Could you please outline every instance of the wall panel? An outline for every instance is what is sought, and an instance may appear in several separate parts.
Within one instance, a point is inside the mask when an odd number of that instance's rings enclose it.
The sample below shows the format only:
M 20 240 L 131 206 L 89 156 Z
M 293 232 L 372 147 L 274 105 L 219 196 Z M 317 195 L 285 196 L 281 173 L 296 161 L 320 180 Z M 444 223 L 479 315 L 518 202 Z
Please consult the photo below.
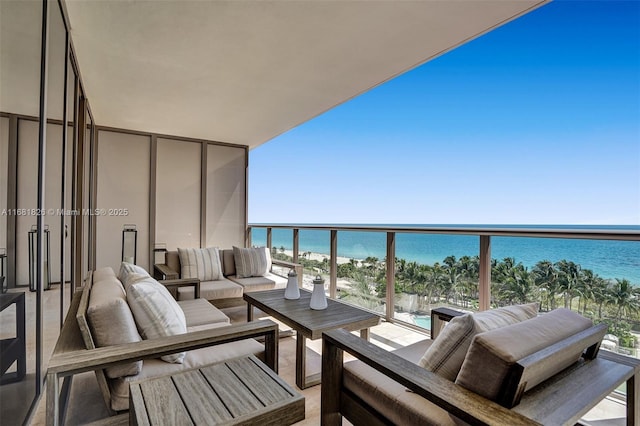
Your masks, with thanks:
M 97 209 L 107 214 L 96 216 L 96 268 L 111 266 L 117 273 L 121 259 L 122 230 L 124 224 L 135 224 L 137 228 L 137 264 L 149 270 L 149 195 L 150 155 L 151 137 L 99 130 L 98 134 L 97 153 Z
M 246 218 L 245 200 L 246 196 L 246 149 L 240 148 L 210 144 L 207 148 L 207 193 L 206 206 L 207 215 L 206 224 L 207 246 L 217 246 L 223 248 L 228 248 L 234 245 L 243 247 Z
M 156 243 L 165 243 L 168 249 L 173 250 L 179 247 L 200 247 L 201 165 L 201 143 L 188 142 L 157 138 L 156 187 Z

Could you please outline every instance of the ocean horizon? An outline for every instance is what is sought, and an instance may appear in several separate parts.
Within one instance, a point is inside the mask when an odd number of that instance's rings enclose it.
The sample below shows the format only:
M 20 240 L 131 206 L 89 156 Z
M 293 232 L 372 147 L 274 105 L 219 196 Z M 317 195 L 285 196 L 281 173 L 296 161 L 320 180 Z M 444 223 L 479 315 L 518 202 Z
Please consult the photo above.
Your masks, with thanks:
M 538 262 L 544 260 L 555 262 L 562 260 L 572 261 L 606 279 L 627 279 L 636 286 L 640 286 L 640 241 L 591 240 L 521 237 L 491 237 L 491 258 L 500 260 L 510 256 L 530 269 Z M 441 263 L 448 256 L 479 256 L 479 237 L 471 235 L 421 234 L 406 232 L 396 232 L 396 258 L 431 265 L 437 262 Z M 381 260 L 386 256 L 386 233 L 378 231 L 338 231 L 338 256 L 357 259 L 375 257 Z M 640 231 L 640 225 L 463 225 L 400 224 L 305 224 L 312 226 L 394 227 L 508 229 L 572 229 L 595 230 L 627 230 Z M 300 229 L 299 234 L 299 251 L 318 253 L 330 256 L 330 230 L 310 230 Z M 278 248 L 292 249 L 292 230 L 274 228 L 272 232 L 272 246 Z M 252 244 L 257 245 L 266 245 L 266 229 L 262 228 L 252 228 Z M 260 227 L 260 223 L 251 226 Z M 302 227 L 304 224 L 294 224 Z

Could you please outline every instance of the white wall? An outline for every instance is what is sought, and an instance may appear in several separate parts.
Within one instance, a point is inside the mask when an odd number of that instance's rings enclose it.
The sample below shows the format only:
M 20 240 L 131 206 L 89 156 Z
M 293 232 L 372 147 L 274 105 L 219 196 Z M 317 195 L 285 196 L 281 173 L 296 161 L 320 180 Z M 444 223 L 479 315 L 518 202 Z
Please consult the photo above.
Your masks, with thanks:
M 157 144 L 156 195 L 156 243 L 165 243 L 169 250 L 174 250 L 180 247 L 200 247 L 201 151 L 201 143 L 186 142 L 159 138 Z
M 209 144 L 207 148 L 207 218 L 206 222 L 207 230 L 206 247 L 217 246 L 223 248 L 229 248 L 234 245 L 243 245 L 246 219 L 246 210 L 245 206 L 246 194 L 246 152 L 244 148 L 239 148 Z
M 96 216 L 96 267 L 112 266 L 117 272 L 121 260 L 123 224 L 135 224 L 137 228 L 137 264 L 149 270 L 149 191 L 150 169 L 150 137 L 105 131 L 98 131 L 97 209 L 107 209 L 107 215 Z M 120 215 L 123 209 L 127 210 L 127 215 Z M 109 215 L 110 210 L 115 214 Z

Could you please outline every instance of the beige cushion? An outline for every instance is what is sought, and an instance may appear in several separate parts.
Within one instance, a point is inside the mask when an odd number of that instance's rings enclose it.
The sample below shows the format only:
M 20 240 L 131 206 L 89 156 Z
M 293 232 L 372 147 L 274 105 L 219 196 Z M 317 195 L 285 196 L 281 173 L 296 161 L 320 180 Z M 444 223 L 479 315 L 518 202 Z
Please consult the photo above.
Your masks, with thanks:
M 233 246 L 233 250 L 235 263 L 236 275 L 239 278 L 263 276 L 271 269 L 271 258 L 269 250 L 265 247 L 251 248 L 241 248 Z
M 181 278 L 196 278 L 202 281 L 218 280 L 223 278 L 218 248 L 216 247 L 211 247 L 207 248 L 190 248 L 186 249 L 178 248 L 181 268 Z
M 180 277 L 181 271 L 180 260 L 179 255 L 177 251 L 168 251 L 165 255 L 165 264 L 172 270 L 176 272 Z
M 243 287 L 245 292 L 249 292 L 285 288 L 287 283 L 287 278 L 282 277 L 272 273 L 268 272 L 264 276 L 243 278 L 240 278 L 236 276 L 230 276 L 229 279 L 239 284 Z
M 359 360 L 345 362 L 343 379 L 344 387 L 349 390 L 388 419 L 394 424 L 411 426 L 416 425 L 458 425 L 464 423 L 441 408 L 418 395 L 409 391 L 403 386 Z M 428 339 L 394 351 L 395 354 L 411 362 L 416 363 L 428 348 L 432 341 Z
M 221 279 L 223 280 L 201 282 L 200 287 L 200 298 L 207 300 L 216 300 L 228 298 L 241 298 L 243 294 L 243 287 L 236 283 L 230 281 L 226 279 Z M 178 290 L 178 300 L 183 300 L 194 299 L 194 287 L 180 287 Z
M 474 338 L 457 379 L 456 383 L 491 400 L 497 400 L 499 392 L 506 384 L 507 374 L 512 366 L 521 359 L 591 327 L 592 321 L 562 307 L 541 316 L 509 326 L 478 334 Z M 574 363 L 581 355 L 582 349 L 560 352 L 545 363 L 546 368 L 538 369 L 535 374 L 526 376 L 527 384 L 525 390 L 529 389 Z
M 222 312 L 205 299 L 199 298 L 201 299 L 196 299 L 180 301 L 177 302 L 184 313 L 186 321 L 187 328 L 204 324 L 221 323 L 227 325 L 230 323 L 229 318 Z
M 105 267 L 94 270 L 92 276 L 93 282 L 96 282 L 106 278 L 116 277 L 115 273 L 111 267 Z
M 454 381 L 459 372 L 469 347 L 474 336 L 479 333 L 517 323 L 535 317 L 538 311 L 538 303 L 533 303 L 522 305 L 516 305 L 455 317 L 447 324 L 421 359 L 419 365 L 449 380 Z
M 224 249 L 220 251 L 221 253 L 221 260 L 223 267 L 223 273 L 225 277 L 227 276 L 236 275 L 235 264 L 234 254 L 232 249 Z
M 155 359 L 145 360 L 141 373 L 135 376 L 110 380 L 111 398 L 111 408 L 117 411 L 129 409 L 129 384 L 134 381 L 173 374 L 185 370 L 219 362 L 226 360 L 251 354 L 257 355 L 261 358 L 264 351 L 264 346 L 252 339 L 249 339 L 240 341 L 208 347 L 187 352 L 187 354 L 182 364 L 171 364 Z
M 138 342 L 142 340 L 137 330 L 135 322 L 126 300 L 124 289 L 112 271 L 111 275 L 105 273 L 100 281 L 94 282 L 91 290 L 89 304 L 87 310 L 87 318 L 96 347 L 103 347 L 120 344 Z M 111 378 L 138 374 L 142 366 L 142 361 L 138 361 L 113 367 L 106 369 L 107 376 Z
M 149 277 L 131 284 L 127 289 L 127 300 L 142 336 L 146 339 L 154 339 L 173 335 L 186 333 L 186 319 L 184 313 L 175 300 L 164 286 L 158 283 L 155 279 Z M 163 361 L 182 363 L 184 356 L 184 352 L 162 356 Z

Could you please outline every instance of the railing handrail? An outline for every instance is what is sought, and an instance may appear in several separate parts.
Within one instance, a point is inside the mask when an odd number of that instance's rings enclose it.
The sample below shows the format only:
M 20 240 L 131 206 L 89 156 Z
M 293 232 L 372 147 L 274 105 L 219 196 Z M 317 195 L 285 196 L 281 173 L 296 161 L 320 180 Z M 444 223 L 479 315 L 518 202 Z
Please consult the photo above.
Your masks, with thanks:
M 308 230 L 372 232 L 419 233 L 504 237 L 562 238 L 571 239 L 613 240 L 630 241 L 640 241 L 640 229 L 608 228 L 604 224 L 602 228 L 571 228 L 551 227 L 547 228 L 526 226 L 520 227 L 497 227 L 473 225 L 462 225 L 458 226 L 444 225 L 440 226 L 434 225 L 365 225 L 343 224 L 292 224 L 250 223 L 247 228 L 297 229 L 302 230 Z

